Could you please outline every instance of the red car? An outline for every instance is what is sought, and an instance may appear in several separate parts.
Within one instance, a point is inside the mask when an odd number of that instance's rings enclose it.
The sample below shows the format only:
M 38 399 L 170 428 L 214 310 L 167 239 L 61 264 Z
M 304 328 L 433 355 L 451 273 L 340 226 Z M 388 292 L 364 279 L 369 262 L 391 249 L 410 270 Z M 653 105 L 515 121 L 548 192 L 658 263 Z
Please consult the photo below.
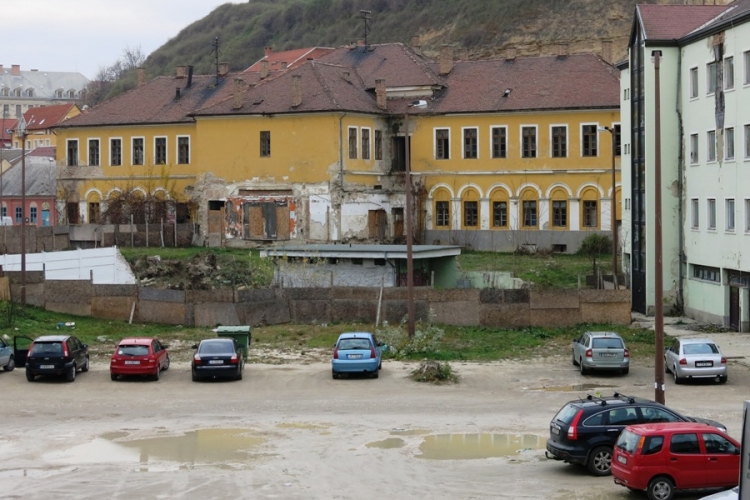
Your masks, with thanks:
M 622 431 L 615 446 L 611 469 L 615 482 L 632 490 L 645 490 L 650 500 L 672 500 L 675 490 L 719 488 L 729 488 L 738 484 L 740 467 L 740 444 L 723 432 L 707 424 L 684 422 L 631 425 Z
M 111 358 L 110 367 L 111 378 L 114 382 L 119 376 L 136 375 L 145 375 L 150 376 L 155 380 L 159 380 L 161 371 L 167 370 L 170 365 L 170 359 L 167 350 L 167 346 L 161 344 L 158 340 L 151 338 L 128 338 L 121 340 Z

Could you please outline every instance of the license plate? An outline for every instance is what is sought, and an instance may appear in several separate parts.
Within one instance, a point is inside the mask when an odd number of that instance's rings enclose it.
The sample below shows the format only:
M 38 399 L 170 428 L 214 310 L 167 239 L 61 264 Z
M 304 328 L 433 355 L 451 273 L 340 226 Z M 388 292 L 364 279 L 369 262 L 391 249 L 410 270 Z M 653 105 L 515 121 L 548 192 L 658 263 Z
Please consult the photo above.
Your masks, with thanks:
M 600 357 L 615 357 L 616 355 L 616 353 L 599 353 Z
M 551 427 L 551 432 L 556 435 L 559 435 L 560 431 L 560 429 L 556 427 L 552 426 L 554 427 Z
M 222 360 L 209 360 L 209 364 L 213 365 L 224 364 L 224 361 Z
M 618 462 L 622 463 L 623 464 L 627 464 L 627 459 L 626 457 L 622 455 L 618 455 Z
M 125 363 L 123 364 L 128 365 L 139 365 L 140 363 L 140 361 L 127 361 L 127 360 L 123 362 Z
M 40 365 L 39 369 L 54 369 L 54 365 Z
M 713 362 L 711 361 L 696 361 L 695 364 L 696 367 L 711 367 L 713 366 Z
M 362 358 L 362 354 L 349 354 L 348 357 L 348 359 L 360 359 Z

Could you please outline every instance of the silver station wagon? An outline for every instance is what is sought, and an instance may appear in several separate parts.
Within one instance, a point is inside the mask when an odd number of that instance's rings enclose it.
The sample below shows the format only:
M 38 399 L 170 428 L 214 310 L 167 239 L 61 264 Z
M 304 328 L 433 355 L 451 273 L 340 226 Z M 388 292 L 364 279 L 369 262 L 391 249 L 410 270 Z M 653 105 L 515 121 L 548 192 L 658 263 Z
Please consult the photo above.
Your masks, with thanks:
M 625 375 L 629 372 L 630 356 L 623 340 L 616 332 L 585 332 L 580 337 L 573 339 L 572 352 L 572 364 L 580 367 L 581 374 L 585 375 L 592 371 L 618 371 Z

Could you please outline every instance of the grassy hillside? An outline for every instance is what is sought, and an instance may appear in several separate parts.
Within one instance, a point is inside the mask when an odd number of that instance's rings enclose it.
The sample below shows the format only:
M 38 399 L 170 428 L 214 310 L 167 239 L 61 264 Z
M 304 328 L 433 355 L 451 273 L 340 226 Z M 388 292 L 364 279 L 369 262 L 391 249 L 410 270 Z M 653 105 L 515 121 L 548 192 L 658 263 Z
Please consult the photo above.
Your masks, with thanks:
M 363 38 L 364 26 L 360 10 L 365 9 L 372 11 L 368 43 L 400 42 L 411 43 L 412 37 L 419 36 L 424 51 L 432 55 L 443 42 L 468 49 L 471 58 L 486 57 L 499 54 L 507 47 L 517 47 L 519 56 L 550 52 L 557 43 L 567 43 L 571 53 L 599 50 L 601 40 L 613 40 L 613 57 L 623 58 L 636 3 L 670 3 L 683 4 L 684 0 L 345 0 L 250 0 L 242 4 L 226 4 L 217 8 L 206 17 L 193 23 L 149 56 L 146 65 L 149 76 L 172 73 L 176 65 L 194 65 L 197 73 L 211 73 L 214 67 L 213 41 L 217 36 L 221 43 L 220 60 L 229 63 L 232 70 L 242 70 L 263 56 L 263 47 L 270 45 L 277 51 L 310 46 L 340 46 Z

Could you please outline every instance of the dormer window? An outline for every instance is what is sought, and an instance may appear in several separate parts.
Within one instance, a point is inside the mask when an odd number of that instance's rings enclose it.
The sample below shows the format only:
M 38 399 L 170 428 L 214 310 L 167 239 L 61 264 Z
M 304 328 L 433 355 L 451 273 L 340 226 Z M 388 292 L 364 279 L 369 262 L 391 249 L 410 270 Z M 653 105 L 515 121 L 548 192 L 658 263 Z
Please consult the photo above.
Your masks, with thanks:
M 34 89 L 28 88 L 25 93 L 26 97 L 34 97 Z
M 61 89 L 59 89 L 55 91 L 55 98 L 63 98 L 63 90 Z
M 69 90 L 68 93 L 68 97 L 71 98 L 75 98 L 75 90 Z
M 13 96 L 16 97 L 21 97 L 21 88 L 17 88 L 13 90 Z

